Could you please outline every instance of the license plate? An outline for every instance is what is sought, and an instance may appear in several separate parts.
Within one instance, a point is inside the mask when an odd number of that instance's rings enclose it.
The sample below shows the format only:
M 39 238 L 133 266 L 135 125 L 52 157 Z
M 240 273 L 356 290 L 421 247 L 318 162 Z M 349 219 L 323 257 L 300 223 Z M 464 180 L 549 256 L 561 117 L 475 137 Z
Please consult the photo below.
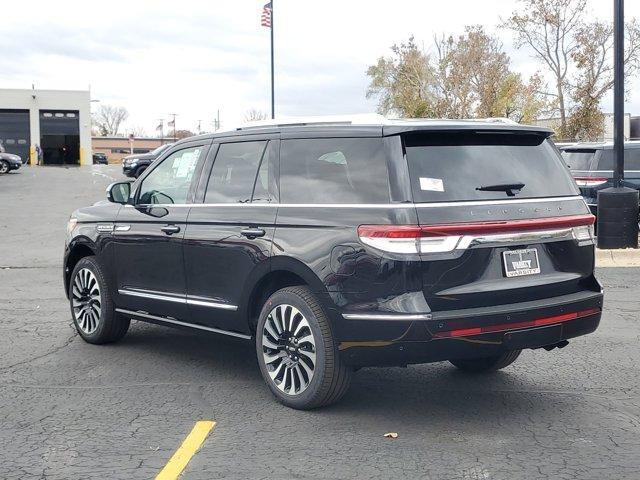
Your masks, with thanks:
M 537 249 L 522 249 L 520 250 L 507 251 L 503 252 L 503 259 L 506 277 L 514 277 L 538 274 L 540 273 L 540 267 Z

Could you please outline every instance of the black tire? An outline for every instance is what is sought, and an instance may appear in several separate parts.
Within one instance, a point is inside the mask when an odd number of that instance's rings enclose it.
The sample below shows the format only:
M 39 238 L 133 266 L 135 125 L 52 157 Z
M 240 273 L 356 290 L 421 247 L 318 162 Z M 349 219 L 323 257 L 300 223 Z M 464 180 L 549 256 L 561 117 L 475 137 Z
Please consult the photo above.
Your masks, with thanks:
M 9 173 L 10 169 L 10 166 L 8 162 L 4 160 L 0 160 L 0 174 L 4 174 Z
M 100 265 L 94 256 L 89 256 L 81 259 L 76 265 L 70 277 L 69 292 L 69 299 L 72 318 L 79 335 L 88 343 L 97 344 L 109 343 L 118 341 L 127 333 L 130 323 L 129 319 L 116 312 L 108 283 Z M 78 299 L 74 296 L 78 289 L 74 284 L 77 280 L 81 283 L 78 273 L 82 271 L 86 276 L 86 269 L 93 274 L 99 288 L 98 295 L 100 299 L 99 306 L 94 309 L 95 313 L 99 312 L 99 316 L 95 324 L 91 319 L 92 325 L 96 325 L 94 329 L 83 328 L 87 321 L 78 311 Z
M 450 360 L 451 363 L 458 368 L 466 372 L 476 373 L 480 373 L 496 371 L 506 367 L 514 362 L 519 356 L 522 350 L 512 350 L 497 356 L 472 359 L 468 359 Z
M 269 297 L 261 310 L 256 333 L 256 351 L 262 376 L 272 392 L 279 402 L 294 409 L 306 410 L 329 405 L 340 400 L 347 391 L 350 384 L 352 372 L 341 360 L 328 318 L 315 295 L 306 286 L 295 286 L 281 289 Z M 271 377 L 263 354 L 275 352 L 262 344 L 265 336 L 269 342 L 269 335 L 265 334 L 265 324 L 276 307 L 284 305 L 295 307 L 302 315 L 302 320 L 306 320 L 312 334 L 311 338 L 315 345 L 315 364 L 312 376 L 307 379 L 307 385 L 298 393 L 290 394 L 280 390 L 275 380 Z M 296 319 L 301 318 L 292 316 L 290 323 L 290 330 L 295 331 Z M 301 362 L 305 352 L 304 348 L 302 340 L 298 354 Z M 282 336 L 292 334 L 285 326 Z M 301 386 L 300 374 L 296 385 Z M 292 373 L 291 382 L 296 386 Z M 276 369 L 270 364 L 272 373 Z M 274 325 L 272 317 L 270 325 Z M 288 359 L 282 358 L 282 362 Z
M 135 178 L 137 178 L 145 171 L 147 167 L 145 166 L 142 166 L 138 167 L 134 174 Z

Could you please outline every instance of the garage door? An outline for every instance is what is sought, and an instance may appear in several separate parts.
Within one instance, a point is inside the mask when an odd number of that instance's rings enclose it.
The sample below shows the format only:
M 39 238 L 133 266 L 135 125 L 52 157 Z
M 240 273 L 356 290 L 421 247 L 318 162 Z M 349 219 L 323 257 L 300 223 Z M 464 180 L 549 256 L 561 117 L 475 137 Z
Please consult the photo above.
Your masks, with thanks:
M 2 109 L 0 112 L 0 140 L 8 153 L 19 155 L 24 162 L 29 160 L 30 142 L 29 110 L 14 110 Z
M 79 164 L 80 159 L 79 150 L 79 115 L 78 111 L 66 111 L 56 110 L 48 111 L 40 110 L 40 119 L 41 146 L 43 150 L 43 156 L 44 164 Z

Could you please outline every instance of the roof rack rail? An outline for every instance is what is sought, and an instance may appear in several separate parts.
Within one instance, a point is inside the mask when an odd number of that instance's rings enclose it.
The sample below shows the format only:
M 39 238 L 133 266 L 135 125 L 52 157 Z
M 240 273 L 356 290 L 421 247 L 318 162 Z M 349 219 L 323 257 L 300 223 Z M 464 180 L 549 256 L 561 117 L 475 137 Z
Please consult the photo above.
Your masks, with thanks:
M 342 125 L 382 125 L 389 122 L 384 116 L 377 114 L 358 114 L 354 115 L 315 116 L 301 117 L 293 117 L 278 119 L 272 119 L 248 122 L 235 128 L 237 130 L 261 129 L 275 127 L 300 126 L 319 126 Z

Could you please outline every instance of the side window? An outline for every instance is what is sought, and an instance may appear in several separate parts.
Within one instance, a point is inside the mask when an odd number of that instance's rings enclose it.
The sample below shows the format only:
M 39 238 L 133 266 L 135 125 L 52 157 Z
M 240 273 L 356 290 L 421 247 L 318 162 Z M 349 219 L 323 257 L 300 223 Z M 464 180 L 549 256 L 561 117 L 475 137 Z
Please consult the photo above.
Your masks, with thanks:
M 277 190 L 273 166 L 277 159 L 277 143 L 274 141 L 270 141 L 264 154 L 256 177 L 255 182 L 252 199 L 252 202 L 257 203 L 266 203 L 275 201 L 274 194 Z
M 187 202 L 187 196 L 196 167 L 202 156 L 203 147 L 193 147 L 174 152 L 163 161 L 144 179 L 139 191 L 138 204 L 182 204 Z
M 280 160 L 280 194 L 282 203 L 389 203 L 389 192 L 388 177 L 382 140 L 381 138 L 333 138 L 331 139 L 306 139 L 282 141 Z
M 625 150 L 625 170 L 636 170 L 636 171 L 640 170 L 640 148 L 629 148 Z
M 263 185 L 261 181 L 257 181 L 256 177 L 260 163 L 267 149 L 267 141 L 258 141 L 254 142 L 242 142 L 221 144 L 214 162 L 205 195 L 205 203 L 246 203 L 251 202 L 254 183 Z M 266 188 L 268 193 L 268 170 L 266 174 L 267 182 Z M 258 195 L 263 196 L 263 192 Z

